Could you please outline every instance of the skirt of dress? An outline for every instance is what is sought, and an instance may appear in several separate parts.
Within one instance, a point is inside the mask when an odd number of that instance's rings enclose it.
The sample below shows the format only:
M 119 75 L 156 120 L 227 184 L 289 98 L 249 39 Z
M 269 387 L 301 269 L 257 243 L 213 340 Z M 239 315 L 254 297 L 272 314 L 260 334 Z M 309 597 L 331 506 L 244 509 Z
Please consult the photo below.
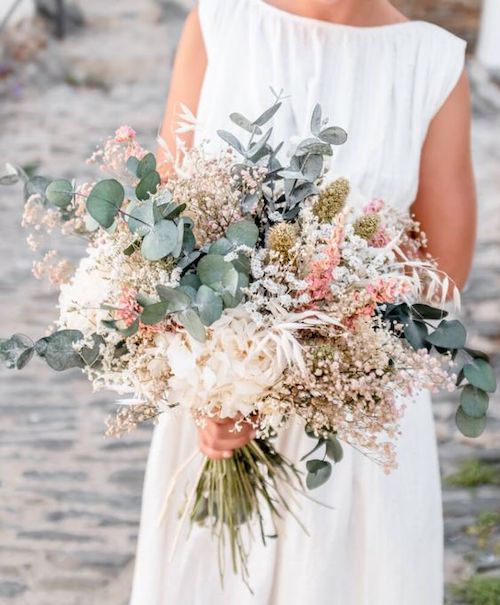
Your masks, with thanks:
M 304 498 L 300 499 L 298 513 L 309 534 L 305 533 L 290 514 L 280 522 L 279 538 L 268 540 L 265 548 L 257 535 L 250 554 L 249 567 L 253 596 L 238 576 L 228 569 L 221 589 L 216 547 L 208 530 L 194 526 L 188 537 L 188 527 L 182 527 L 174 549 L 179 526 L 179 512 L 195 481 L 202 459 L 199 455 L 178 475 L 164 521 L 159 526 L 158 518 L 173 476 L 196 449 L 196 436 L 192 418 L 187 415 L 165 415 L 155 429 L 145 479 L 141 523 L 133 587 L 130 605 L 302 605 L 309 602 L 318 605 L 443 605 L 442 539 L 442 510 L 438 460 L 430 397 L 423 392 L 415 402 L 408 403 L 398 447 L 398 469 L 388 475 L 376 464 L 352 448 L 344 445 L 344 459 L 334 469 L 329 482 L 312 493 L 315 499 L 327 504 L 327 508 Z M 296 461 L 314 445 L 298 424 L 288 428 L 277 440 L 276 449 Z

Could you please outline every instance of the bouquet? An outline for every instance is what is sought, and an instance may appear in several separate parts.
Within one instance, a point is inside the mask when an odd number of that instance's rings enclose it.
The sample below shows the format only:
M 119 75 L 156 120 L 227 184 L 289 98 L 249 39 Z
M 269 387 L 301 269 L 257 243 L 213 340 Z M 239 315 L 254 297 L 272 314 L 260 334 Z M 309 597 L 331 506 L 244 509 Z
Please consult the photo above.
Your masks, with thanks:
M 284 161 L 281 145 L 271 145 L 272 128 L 266 127 L 283 103 L 278 95 L 273 105 L 253 121 L 237 112 L 229 116 L 245 135 L 245 142 L 227 130 L 217 133 L 228 145 L 222 153 L 211 156 L 203 143 L 172 158 L 169 178 L 162 181 L 155 156 L 141 147 L 132 128 L 122 127 L 91 156 L 110 176 L 92 183 L 27 176 L 22 169 L 10 165 L 1 184 L 24 180 L 26 199 L 23 221 L 32 231 L 28 239 L 33 249 L 40 245 L 40 233 L 57 229 L 88 238 L 88 250 L 72 276 L 69 263 L 50 250 L 35 266 L 36 275 L 46 274 L 60 287 L 59 316 L 51 333 L 35 341 L 20 333 L 0 342 L 0 358 L 7 367 L 21 369 L 36 355 L 57 371 L 80 367 L 96 389 L 110 389 L 123 395 L 116 417 L 108 420 L 108 435 L 120 435 L 172 408 L 186 409 L 200 426 L 210 418 L 234 418 L 237 432 L 246 421 L 254 426 L 258 437 L 226 460 L 205 459 L 183 516 L 211 528 L 223 550 L 227 544 L 233 565 L 248 580 L 245 533 L 255 521 L 261 524 L 265 507 L 273 518 L 293 509 L 294 493 L 302 491 L 302 471 L 273 448 L 273 437 L 297 417 L 314 443 L 305 466 L 305 487 L 313 490 L 328 480 L 334 464 L 342 460 L 342 442 L 358 449 L 389 471 L 396 466 L 395 446 L 405 402 L 422 389 L 461 389 L 455 422 L 467 437 L 478 436 L 484 429 L 489 394 L 497 387 L 487 356 L 466 346 L 466 331 L 458 320 L 448 318 L 443 304 L 450 294 L 458 304 L 458 293 L 425 252 L 425 236 L 414 219 L 378 199 L 365 199 L 346 178 L 332 178 L 329 163 L 335 146 L 345 143 L 347 134 L 324 119 L 319 105 L 314 108 L 308 138 L 297 141 Z

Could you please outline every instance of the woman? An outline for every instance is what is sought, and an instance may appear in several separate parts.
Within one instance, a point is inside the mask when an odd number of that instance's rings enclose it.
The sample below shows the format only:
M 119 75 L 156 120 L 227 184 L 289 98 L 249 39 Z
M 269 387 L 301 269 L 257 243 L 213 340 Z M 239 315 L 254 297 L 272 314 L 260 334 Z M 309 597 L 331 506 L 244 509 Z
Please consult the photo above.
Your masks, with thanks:
M 428 251 L 459 286 L 463 286 L 469 271 L 475 235 L 475 198 L 470 156 L 470 112 L 468 87 L 464 70 L 464 42 L 433 24 L 407 21 L 387 0 L 200 0 L 198 9 L 189 15 L 177 55 L 162 133 L 172 148 L 175 144 L 174 123 L 181 102 L 198 115 L 200 127 L 195 137 L 216 140 L 217 128 L 228 128 L 227 117 L 232 110 L 255 117 L 272 102 L 269 86 L 290 95 L 273 123 L 276 141 L 304 134 L 314 105 L 319 101 L 325 114 L 349 133 L 349 142 L 337 150 L 331 172 L 348 177 L 368 197 L 383 199 L 415 214 L 428 236 Z M 300 515 L 311 536 L 306 536 L 290 516 L 283 520 L 279 539 L 269 541 L 266 548 L 255 542 L 250 559 L 251 595 L 238 576 L 226 573 L 224 590 L 220 588 L 216 554 L 208 531 L 195 528 L 188 539 L 182 534 L 171 557 L 178 524 L 177 512 L 196 469 L 189 467 L 177 478 L 177 487 L 164 524 L 158 528 L 157 520 L 169 483 L 182 463 L 197 446 L 196 430 L 190 417 L 164 417 L 155 431 L 145 483 L 143 515 L 131 605 L 212 605 L 226 604 L 293 605 L 301 603 L 356 605 L 442 605 L 442 520 L 438 463 L 430 400 L 426 393 L 408 407 L 399 444 L 399 469 L 387 476 L 372 462 L 348 447 L 330 482 L 315 492 L 315 496 L 334 510 L 304 500 Z M 211 422 L 198 434 L 200 450 L 212 458 L 226 458 L 253 436 L 250 428 L 235 435 L 230 424 Z M 311 446 L 300 427 L 293 427 L 280 437 L 277 448 L 296 461 Z

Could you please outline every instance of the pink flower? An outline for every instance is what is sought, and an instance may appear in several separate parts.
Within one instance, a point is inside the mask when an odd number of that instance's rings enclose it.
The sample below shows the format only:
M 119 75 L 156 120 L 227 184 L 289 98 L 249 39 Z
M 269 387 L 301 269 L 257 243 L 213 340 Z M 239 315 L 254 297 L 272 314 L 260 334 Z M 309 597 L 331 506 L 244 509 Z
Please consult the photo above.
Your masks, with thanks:
M 381 227 L 370 240 L 369 243 L 370 246 L 378 248 L 382 248 L 389 244 L 391 240 L 390 236 L 385 229 Z
M 136 137 L 136 133 L 131 127 L 126 125 L 123 125 L 117 129 L 114 136 L 114 140 L 119 143 L 133 141 Z
M 364 207 L 363 212 L 366 214 L 372 214 L 380 212 L 384 207 L 385 206 L 385 202 L 381 199 L 374 199 Z

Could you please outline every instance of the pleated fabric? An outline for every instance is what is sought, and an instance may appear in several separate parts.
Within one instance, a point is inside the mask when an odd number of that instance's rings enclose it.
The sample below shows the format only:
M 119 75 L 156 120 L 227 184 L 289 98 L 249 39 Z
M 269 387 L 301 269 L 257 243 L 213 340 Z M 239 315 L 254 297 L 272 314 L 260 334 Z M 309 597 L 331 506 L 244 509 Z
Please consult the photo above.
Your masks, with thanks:
M 415 401 L 409 402 L 398 445 L 399 468 L 388 476 L 373 462 L 346 445 L 344 460 L 336 466 L 329 482 L 313 494 L 324 506 L 300 498 L 298 513 L 310 535 L 306 535 L 291 515 L 282 518 L 278 539 L 270 539 L 265 547 L 256 539 L 251 551 L 249 564 L 253 594 L 228 567 L 222 589 L 219 578 L 216 547 L 208 531 L 179 524 L 183 504 L 193 488 L 202 460 L 200 455 L 191 458 L 198 446 L 192 418 L 180 412 L 164 415 L 155 429 L 145 479 L 141 524 L 131 605 L 337 605 L 443 605 L 442 540 L 442 509 L 437 451 L 430 396 L 423 392 Z M 292 135 L 307 137 L 310 117 L 315 104 L 320 103 L 331 124 L 343 127 L 350 134 L 347 143 L 337 149 L 330 166 L 330 177 L 346 176 L 366 198 L 381 198 L 404 210 L 409 209 L 417 193 L 421 149 L 430 123 L 456 85 L 464 67 L 465 42 L 437 26 L 424 22 L 410 22 L 387 26 L 363 28 L 334 24 L 294 15 L 267 4 L 264 0 L 199 0 L 199 15 L 209 60 L 198 111 L 199 124 L 196 141 L 208 140 L 214 153 L 222 147 L 215 132 L 222 127 L 241 135 L 227 117 L 234 110 L 254 119 L 274 101 L 270 88 L 284 91 L 283 106 L 273 121 L 273 142 L 288 141 Z M 294 424 L 278 437 L 277 448 L 296 462 L 312 445 L 299 424 Z M 175 485 L 162 524 L 157 520 L 175 476 Z M 190 464 L 182 470 L 183 462 L 192 458 Z

